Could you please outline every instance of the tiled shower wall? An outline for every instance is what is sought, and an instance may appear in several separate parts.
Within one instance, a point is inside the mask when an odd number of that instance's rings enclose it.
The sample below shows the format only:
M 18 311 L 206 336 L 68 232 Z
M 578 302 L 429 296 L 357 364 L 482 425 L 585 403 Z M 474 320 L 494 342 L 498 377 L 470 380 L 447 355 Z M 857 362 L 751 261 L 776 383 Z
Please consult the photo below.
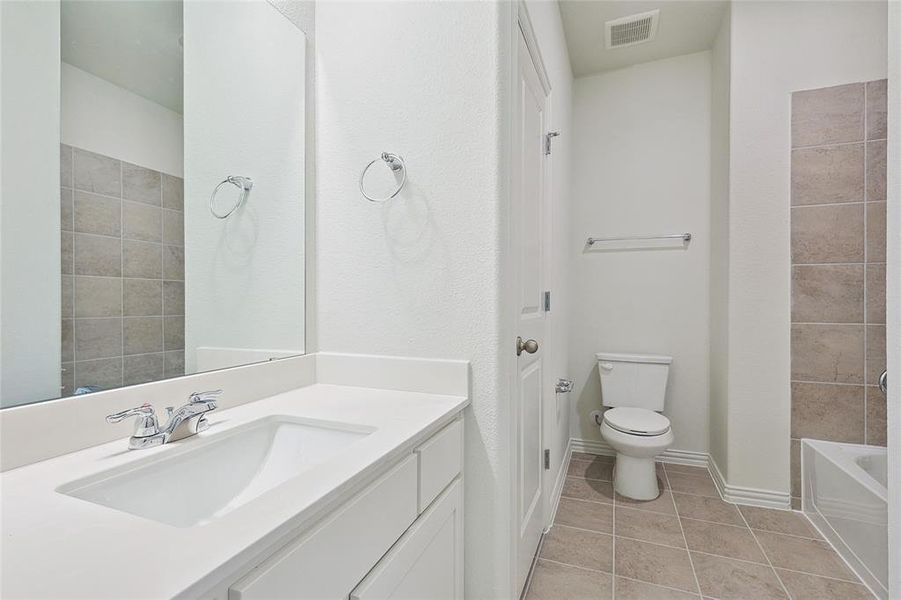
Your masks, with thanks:
M 94 386 L 104 389 L 150 381 L 184 374 L 184 223 L 182 179 L 77 148 L 61 145 L 62 337 L 63 396 L 71 394 L 79 387 Z
M 793 504 L 797 506 L 800 495 L 800 438 L 880 445 L 886 445 L 886 399 L 876 385 L 885 363 L 886 159 L 886 80 L 797 92 L 792 95 L 791 240 L 792 283 L 791 334 L 791 454 Z

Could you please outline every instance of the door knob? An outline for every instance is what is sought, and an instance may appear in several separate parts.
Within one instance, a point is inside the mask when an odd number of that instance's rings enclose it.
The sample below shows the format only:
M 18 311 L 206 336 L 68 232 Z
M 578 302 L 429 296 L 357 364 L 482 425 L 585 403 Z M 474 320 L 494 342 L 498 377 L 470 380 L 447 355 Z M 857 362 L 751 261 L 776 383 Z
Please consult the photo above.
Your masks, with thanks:
M 522 353 L 524 351 L 530 354 L 533 354 L 538 351 L 539 347 L 538 342 L 533 339 L 531 339 L 524 341 L 519 335 L 516 340 L 516 353 L 519 357 Z

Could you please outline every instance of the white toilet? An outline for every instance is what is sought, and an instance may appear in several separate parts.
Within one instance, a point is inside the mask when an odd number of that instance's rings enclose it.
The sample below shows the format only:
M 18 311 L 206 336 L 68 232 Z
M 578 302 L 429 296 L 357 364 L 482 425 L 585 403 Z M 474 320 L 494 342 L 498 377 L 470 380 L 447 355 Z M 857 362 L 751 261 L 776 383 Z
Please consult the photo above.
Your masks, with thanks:
M 604 413 L 600 429 L 602 437 L 616 452 L 614 488 L 622 496 L 639 500 L 651 500 L 659 495 L 654 458 L 669 448 L 674 440 L 669 419 L 658 412 L 663 410 L 669 367 L 673 358 L 668 356 L 598 353 L 597 358 L 603 405 L 609 408 Z

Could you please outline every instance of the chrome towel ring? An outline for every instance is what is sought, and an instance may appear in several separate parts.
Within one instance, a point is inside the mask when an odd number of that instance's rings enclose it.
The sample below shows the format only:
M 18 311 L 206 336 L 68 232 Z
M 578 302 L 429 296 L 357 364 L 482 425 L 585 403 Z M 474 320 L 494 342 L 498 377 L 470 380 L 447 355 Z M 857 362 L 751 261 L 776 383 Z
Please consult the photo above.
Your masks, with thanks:
M 228 176 L 215 187 L 210 197 L 209 204 L 210 211 L 215 218 L 220 219 L 224 219 L 228 217 L 245 202 L 253 186 L 253 181 L 250 177 L 240 176 Z M 223 214 L 219 213 L 215 210 L 214 203 L 217 194 L 221 187 L 226 184 L 231 184 L 241 190 L 237 200 L 231 208 Z
M 393 153 L 383 152 L 380 157 L 373 160 L 364 168 L 360 176 L 359 187 L 362 195 L 371 202 L 384 202 L 398 195 L 405 185 L 407 174 L 403 158 Z M 380 160 L 384 161 L 393 172 L 402 171 L 402 177 L 400 182 L 394 191 L 389 195 L 383 198 L 376 198 L 369 195 L 364 188 L 364 179 L 369 169 Z

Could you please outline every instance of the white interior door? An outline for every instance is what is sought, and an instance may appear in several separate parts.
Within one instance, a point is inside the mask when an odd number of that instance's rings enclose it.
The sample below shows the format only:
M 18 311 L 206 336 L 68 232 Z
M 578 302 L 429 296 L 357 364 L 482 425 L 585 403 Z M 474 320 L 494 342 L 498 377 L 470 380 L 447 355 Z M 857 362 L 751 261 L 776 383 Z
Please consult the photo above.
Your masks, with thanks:
M 513 415 L 515 427 L 515 459 L 516 571 L 517 590 L 521 590 L 540 539 L 544 522 L 544 504 L 542 419 L 544 396 L 544 351 L 546 321 L 543 303 L 544 283 L 544 244 L 545 165 L 544 142 L 548 91 L 539 74 L 521 29 L 518 38 L 518 67 L 516 77 L 516 101 L 514 118 L 511 250 L 513 265 L 513 292 L 510 297 L 514 303 L 515 325 L 514 333 L 522 343 L 510 339 L 510 350 L 515 358 L 515 379 L 513 387 Z

